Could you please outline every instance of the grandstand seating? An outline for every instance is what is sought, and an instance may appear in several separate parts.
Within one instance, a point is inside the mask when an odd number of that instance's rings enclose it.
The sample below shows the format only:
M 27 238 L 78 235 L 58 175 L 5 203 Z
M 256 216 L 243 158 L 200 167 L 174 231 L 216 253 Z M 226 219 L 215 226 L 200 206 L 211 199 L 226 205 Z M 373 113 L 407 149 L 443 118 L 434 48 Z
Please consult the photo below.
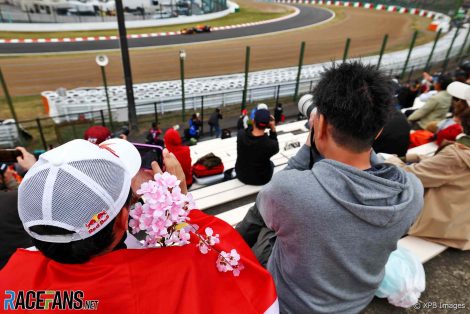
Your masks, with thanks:
M 8 148 L 15 147 L 18 143 L 18 132 L 14 123 L 14 120 L 7 120 L 3 122 L 5 123 L 0 123 L 0 148 Z

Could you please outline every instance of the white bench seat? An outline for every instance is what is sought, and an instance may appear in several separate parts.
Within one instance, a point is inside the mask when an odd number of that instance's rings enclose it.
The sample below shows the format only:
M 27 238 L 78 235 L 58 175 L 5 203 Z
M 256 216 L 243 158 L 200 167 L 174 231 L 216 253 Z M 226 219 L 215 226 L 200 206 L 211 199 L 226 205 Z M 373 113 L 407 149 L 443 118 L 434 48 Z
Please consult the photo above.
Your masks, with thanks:
M 242 221 L 248 211 L 255 203 L 253 202 L 248 204 L 247 204 L 237 208 L 219 214 L 215 216 L 233 226 L 235 226 L 241 221 Z
M 438 255 L 447 249 L 447 246 L 425 240 L 424 239 L 412 236 L 406 236 L 398 241 L 398 246 L 405 248 L 414 253 L 419 259 L 423 263 L 427 262 L 434 257 Z
M 407 152 L 407 154 L 414 154 L 426 156 L 431 156 L 437 151 L 438 147 L 439 146 L 435 143 L 437 142 L 431 142 L 409 149 Z
M 193 191 L 192 194 L 196 202 L 196 207 L 201 210 L 203 210 L 248 196 L 258 193 L 262 188 L 263 186 L 246 185 L 237 179 L 228 181 L 204 188 Z M 275 173 L 283 169 L 286 165 L 285 164 L 274 168 Z

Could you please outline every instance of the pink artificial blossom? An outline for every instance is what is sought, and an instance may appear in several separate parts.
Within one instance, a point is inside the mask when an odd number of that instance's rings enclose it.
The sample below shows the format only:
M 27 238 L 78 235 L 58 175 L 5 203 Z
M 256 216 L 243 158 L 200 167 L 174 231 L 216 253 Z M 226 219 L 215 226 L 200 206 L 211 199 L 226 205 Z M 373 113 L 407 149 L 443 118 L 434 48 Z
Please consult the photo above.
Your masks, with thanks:
M 234 248 L 229 253 L 219 252 L 216 248 L 211 248 L 220 242 L 219 234 L 214 234 L 213 228 L 207 227 L 204 229 L 205 235 L 198 234 L 198 225 L 188 224 L 190 211 L 195 209 L 195 202 L 190 192 L 186 195 L 182 194 L 179 186 L 180 182 L 175 176 L 166 172 L 162 174 L 156 174 L 153 181 L 144 182 L 137 192 L 144 201 L 144 204 L 136 203 L 130 212 L 131 218 L 129 224 L 134 234 L 142 230 L 146 232 L 147 236 L 144 242 L 144 247 L 161 247 L 177 245 L 180 246 L 190 244 L 191 233 L 197 236 L 199 240 L 197 247 L 202 254 L 206 254 L 213 249 L 218 253 L 218 258 L 216 264 L 217 269 L 222 272 L 232 271 L 234 276 L 239 276 L 240 272 L 244 266 L 239 262 L 240 256 Z

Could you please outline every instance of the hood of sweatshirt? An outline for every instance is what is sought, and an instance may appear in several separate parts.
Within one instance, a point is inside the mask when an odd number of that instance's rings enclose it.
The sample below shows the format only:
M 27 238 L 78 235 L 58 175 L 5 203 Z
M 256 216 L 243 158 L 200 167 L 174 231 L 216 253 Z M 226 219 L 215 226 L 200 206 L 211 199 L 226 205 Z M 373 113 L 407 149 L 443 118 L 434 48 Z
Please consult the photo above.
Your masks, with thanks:
M 175 129 L 171 128 L 167 130 L 164 136 L 164 141 L 166 146 L 171 150 L 171 147 L 180 146 L 182 145 L 182 140 L 179 134 Z
M 470 168 L 470 136 L 466 135 L 466 136 L 462 137 L 457 141 L 458 145 L 451 145 L 451 147 L 455 152 L 455 153 L 468 168 Z
M 416 206 L 416 200 L 415 193 L 422 193 L 417 195 L 422 195 L 423 191 L 422 185 L 416 177 L 395 166 L 390 164 L 378 163 L 372 162 L 372 168 L 364 171 L 330 159 L 324 159 L 314 164 L 312 171 L 325 191 L 346 209 L 359 218 L 368 223 L 377 226 L 387 226 L 392 225 L 400 221 L 409 209 L 411 205 Z M 371 157 L 371 162 L 375 159 Z

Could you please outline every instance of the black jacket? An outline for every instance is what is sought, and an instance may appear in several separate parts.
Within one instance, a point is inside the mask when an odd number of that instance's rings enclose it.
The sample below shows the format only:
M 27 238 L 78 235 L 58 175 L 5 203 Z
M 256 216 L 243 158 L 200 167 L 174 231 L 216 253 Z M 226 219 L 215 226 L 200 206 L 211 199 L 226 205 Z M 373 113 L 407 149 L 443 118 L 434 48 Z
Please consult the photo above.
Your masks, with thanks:
M 382 153 L 395 154 L 400 157 L 405 156 L 408 149 L 410 138 L 410 131 L 411 129 L 406 117 L 401 111 L 395 109 L 391 112 L 389 120 L 384 127 L 383 131 L 377 140 L 373 144 L 373 148 L 376 153 Z
M 253 136 L 251 127 L 247 130 L 240 130 L 237 139 L 237 159 L 235 167 L 238 179 L 245 184 L 258 185 L 263 185 L 270 181 L 273 174 L 273 166 L 270 160 L 271 157 L 279 152 L 279 146 L 276 132 L 270 132 L 269 136 L 265 134 L 262 136 Z
M 33 245 L 30 237 L 24 229 L 18 213 L 17 203 L 18 195 L 17 191 L 7 191 L 9 192 L 0 191 L 0 196 L 1 200 L 0 207 L 0 270 L 7 263 L 11 255 L 19 248 L 27 248 Z

